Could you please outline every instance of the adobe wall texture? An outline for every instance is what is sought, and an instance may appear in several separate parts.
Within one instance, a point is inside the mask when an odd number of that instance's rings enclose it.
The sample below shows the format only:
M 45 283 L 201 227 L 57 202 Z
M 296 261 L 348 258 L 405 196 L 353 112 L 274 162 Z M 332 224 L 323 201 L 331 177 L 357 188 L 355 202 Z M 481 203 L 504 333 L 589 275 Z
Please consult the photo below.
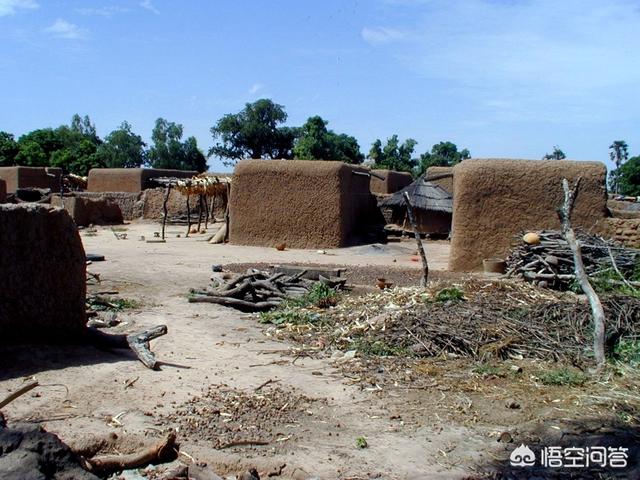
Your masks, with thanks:
M 0 342 L 68 339 L 82 333 L 86 325 L 85 307 L 86 285 L 86 257 L 76 226 L 66 211 L 46 205 L 26 204 L 16 205 L 3 203 L 0 207 L 0 271 L 2 275 L 2 287 L 0 291 Z
M 143 207 L 141 200 L 143 194 L 139 192 L 138 193 L 124 192 L 74 192 L 73 195 L 79 198 L 85 198 L 95 200 L 105 200 L 116 204 L 119 208 L 123 219 L 128 221 L 142 217 Z
M 367 169 L 330 161 L 258 160 L 244 160 L 237 165 L 234 173 L 230 199 L 230 241 L 235 244 L 248 245 L 275 246 L 284 242 L 290 248 L 323 248 L 340 247 L 356 243 L 361 240 L 368 223 L 372 222 L 378 215 L 374 197 L 369 190 L 369 176 L 355 175 L 354 171 L 365 171 Z
M 99 225 L 123 224 L 123 216 L 118 204 L 105 198 L 91 198 L 84 196 L 78 196 L 72 194 L 64 197 L 64 202 L 62 203 L 59 195 L 53 195 L 51 199 L 51 206 L 64 207 L 78 226 Z
M 628 247 L 635 248 L 640 248 L 640 219 L 636 218 L 609 218 L 608 221 L 610 228 L 610 237 Z
M 524 230 L 559 229 L 560 225 L 556 210 L 563 202 L 562 177 L 574 182 L 578 177 L 583 177 L 572 216 L 572 225 L 600 233 L 608 231 L 606 200 L 606 166 L 598 162 L 512 160 L 508 159 L 475 159 L 464 161 L 454 167 L 454 199 L 451 248 L 449 268 L 455 271 L 470 271 L 482 269 L 482 259 L 493 257 L 504 257 L 510 248 L 513 236 Z
M 90 169 L 88 176 L 88 181 L 87 190 L 91 192 L 124 192 L 137 193 L 141 191 L 156 186 L 149 180 L 155 177 L 167 177 L 190 178 L 198 174 L 194 171 L 169 170 L 155 169 L 131 168 L 102 168 L 100 169 Z
M 0 167 L 0 179 L 5 180 L 7 193 L 15 193 L 18 188 L 49 188 L 54 192 L 60 192 L 60 181 L 63 171 L 59 168 L 30 167 L 14 166 L 12 167 Z
M 426 173 L 426 178 L 438 175 L 445 174 L 453 173 L 454 167 L 443 167 L 433 166 L 427 168 Z M 449 178 L 440 179 L 433 182 L 433 183 L 437 184 L 453 195 L 454 183 L 453 177 L 447 177 Z
M 7 193 L 6 186 L 6 182 L 2 179 L 0 179 L 0 203 L 2 203 L 6 202 L 6 194 Z
M 398 191 L 411 184 L 413 181 L 411 174 L 407 172 L 401 172 L 381 169 L 371 171 L 386 178 L 384 180 L 371 176 L 370 181 L 370 189 L 373 194 L 390 194 Z

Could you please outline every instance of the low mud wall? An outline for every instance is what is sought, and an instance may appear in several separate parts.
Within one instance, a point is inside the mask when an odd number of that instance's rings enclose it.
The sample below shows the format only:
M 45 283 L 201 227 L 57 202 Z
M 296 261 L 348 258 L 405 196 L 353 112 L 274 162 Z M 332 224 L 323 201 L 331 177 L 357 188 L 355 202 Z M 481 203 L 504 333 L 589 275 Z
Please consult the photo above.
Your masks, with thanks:
M 636 248 L 640 248 L 640 218 L 634 218 L 630 219 L 622 218 L 609 218 L 608 221 L 610 228 L 610 237 L 620 242 L 627 247 Z
M 453 167 L 443 167 L 433 166 L 427 168 L 425 178 L 433 177 L 444 174 L 453 174 Z M 444 178 L 432 182 L 437 184 L 446 190 L 453 195 L 454 183 L 453 176 Z
M 373 194 L 391 194 L 396 192 L 411 184 L 413 181 L 411 174 L 406 172 L 401 172 L 390 170 L 379 169 L 377 170 L 372 170 L 372 172 L 381 176 L 384 177 L 384 180 L 378 178 L 374 176 L 371 176 L 370 183 L 370 189 Z
M 13 166 L 11 167 L 0 167 L 0 179 L 5 180 L 7 193 L 15 193 L 18 188 L 49 188 L 54 192 L 59 192 L 62 173 L 61 168 L 46 167 L 33 167 Z
M 86 285 L 86 257 L 77 228 L 69 214 L 64 210 L 46 205 L 28 204 L 1 204 L 0 209 L 0 270 L 4 284 L 0 290 L 0 342 L 26 342 L 38 340 L 65 340 L 82 333 L 86 323 L 85 307 Z
M 88 176 L 87 190 L 91 192 L 122 192 L 137 193 L 148 188 L 153 188 L 158 186 L 151 181 L 152 178 L 165 177 L 190 178 L 198 174 L 194 171 L 133 168 L 100 168 L 90 170 Z
M 598 162 L 512 160 L 508 159 L 473 159 L 464 161 L 454 167 L 454 200 L 451 251 L 449 266 L 453 271 L 470 271 L 482 269 L 482 259 L 493 257 L 504 257 L 509 250 L 514 236 L 523 230 L 560 229 L 560 224 L 556 211 L 563 201 L 562 179 L 567 178 L 571 183 L 581 176 L 582 181 L 572 216 L 573 225 L 598 233 L 606 233 L 608 229 L 606 218 L 609 214 L 606 204 L 606 166 Z
M 60 195 L 53 195 L 51 201 L 51 205 L 58 207 L 63 207 L 67 211 L 78 226 L 99 225 L 123 224 L 123 216 L 120 208 L 117 203 L 105 198 L 92 198 L 84 196 L 77 196 L 74 194 L 64 195 L 62 203 Z

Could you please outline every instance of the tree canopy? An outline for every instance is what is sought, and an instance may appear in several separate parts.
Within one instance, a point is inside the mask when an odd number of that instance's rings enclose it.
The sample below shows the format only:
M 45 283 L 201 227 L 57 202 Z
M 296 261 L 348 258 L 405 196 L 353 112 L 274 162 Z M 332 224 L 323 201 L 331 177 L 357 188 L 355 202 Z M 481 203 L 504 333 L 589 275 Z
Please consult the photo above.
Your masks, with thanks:
M 336 160 L 354 164 L 361 164 L 364 160 L 364 156 L 361 152 L 357 141 L 354 137 L 344 134 L 337 134 L 331 130 L 326 129 L 328 122 L 324 120 L 319 116 L 314 116 L 309 118 L 299 130 L 298 135 L 293 150 L 294 158 L 305 160 Z
M 565 154 L 558 146 L 554 146 L 553 149 L 552 153 L 547 153 L 543 156 L 542 160 L 562 160 L 566 158 Z
M 10 166 L 14 165 L 16 156 L 19 150 L 18 144 L 15 140 L 14 135 L 8 132 L 0 131 L 0 166 Z
M 136 168 L 145 163 L 146 157 L 145 144 L 140 136 L 132 132 L 131 125 L 125 121 L 117 129 L 108 134 L 105 138 L 103 143 L 97 148 L 97 155 L 100 162 L 107 168 Z
M 631 196 L 640 196 L 640 156 L 636 156 L 629 159 L 616 170 L 616 177 L 618 189 L 618 193 Z
M 418 142 L 411 138 L 406 139 L 401 145 L 399 141 L 398 135 L 395 134 L 388 138 L 383 148 L 382 141 L 378 139 L 373 143 L 368 156 L 373 162 L 373 167 L 376 168 L 411 172 L 418 162 L 412 158 L 414 149 Z
M 206 159 L 204 155 L 198 148 L 195 137 L 188 137 L 185 142 L 181 141 L 183 134 L 183 125 L 170 122 L 163 118 L 157 118 L 152 134 L 153 145 L 149 148 L 148 155 L 148 164 L 153 168 L 164 169 L 195 170 L 199 172 L 204 172 L 207 168 Z
M 283 106 L 275 103 L 269 99 L 261 99 L 253 103 L 247 103 L 244 109 L 237 113 L 224 115 L 210 130 L 213 138 L 216 143 L 209 151 L 209 155 L 217 156 L 224 159 L 225 165 L 233 165 L 239 160 L 245 158 L 259 159 L 266 158 L 282 158 L 289 159 L 293 157 L 293 147 L 297 129 L 281 126 L 288 118 Z
M 420 155 L 419 174 L 425 173 L 426 169 L 432 166 L 452 166 L 472 156 L 467 148 L 458 151 L 457 145 L 449 141 L 444 142 L 442 141 L 437 144 L 433 145 L 431 151 Z

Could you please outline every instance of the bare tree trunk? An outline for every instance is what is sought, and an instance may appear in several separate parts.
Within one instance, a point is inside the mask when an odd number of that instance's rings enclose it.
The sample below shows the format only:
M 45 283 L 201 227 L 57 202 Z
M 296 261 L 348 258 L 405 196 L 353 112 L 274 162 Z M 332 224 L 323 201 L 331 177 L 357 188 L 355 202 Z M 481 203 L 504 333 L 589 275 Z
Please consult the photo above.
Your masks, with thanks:
M 187 194 L 186 202 L 187 212 L 187 230 L 186 237 L 189 237 L 190 232 L 191 228 L 191 217 L 190 200 L 190 196 L 191 195 Z
M 598 368 L 602 368 L 605 363 L 605 316 L 601 301 L 590 283 L 584 267 L 580 246 L 571 225 L 570 219 L 581 179 L 582 178 L 578 178 L 572 190 L 566 178 L 562 180 L 562 184 L 564 192 L 564 201 L 562 207 L 558 209 L 558 213 L 562 226 L 563 235 L 573 253 L 575 274 L 582 290 L 587 297 L 591 308 L 594 327 L 594 334 L 593 345 L 595 358 Z
M 407 192 L 404 193 L 404 198 L 407 209 L 408 217 L 413 229 L 419 253 L 422 261 L 423 269 L 423 276 L 421 280 L 421 286 L 427 286 L 428 276 L 429 270 L 426 256 L 420 236 L 414 214 L 412 205 L 409 196 Z

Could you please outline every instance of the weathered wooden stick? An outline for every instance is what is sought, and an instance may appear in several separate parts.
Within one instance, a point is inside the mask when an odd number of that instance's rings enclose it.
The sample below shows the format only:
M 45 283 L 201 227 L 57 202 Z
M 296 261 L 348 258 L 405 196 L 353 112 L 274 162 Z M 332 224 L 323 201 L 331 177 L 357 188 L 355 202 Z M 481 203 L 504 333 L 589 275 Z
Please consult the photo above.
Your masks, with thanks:
M 152 463 L 156 464 L 161 463 L 170 462 L 176 458 L 178 450 L 176 443 L 176 432 L 170 432 L 163 441 L 156 445 L 137 453 L 125 455 L 108 455 L 96 456 L 92 458 L 82 458 L 82 466 L 88 471 L 103 476 L 107 476 L 116 472 L 144 467 Z
M 632 290 L 636 290 L 636 289 L 624 276 L 619 269 L 613 254 L 612 250 L 609 246 L 608 251 L 609 257 L 614 270 L 622 280 L 627 287 L 628 287 Z
M 210 216 L 210 214 L 209 203 L 207 198 L 205 195 L 204 199 L 205 213 L 205 230 L 208 229 L 208 224 Z
M 163 212 L 162 229 L 161 238 L 165 240 L 165 228 L 168 215 L 168 210 L 167 205 L 169 198 L 172 186 L 169 182 L 165 190 L 165 194 L 163 202 Z
M 197 231 L 200 232 L 202 223 L 203 215 L 203 195 L 201 194 L 199 195 L 198 196 L 198 220 Z
M 425 252 L 422 243 L 415 218 L 412 205 L 409 197 L 408 192 L 404 192 L 404 198 L 410 223 L 411 223 L 418 248 L 419 253 L 422 261 L 423 269 L 423 276 L 421 280 L 421 286 L 426 286 L 427 285 L 429 269 Z
M 576 278 L 588 299 L 591 308 L 594 327 L 594 334 L 593 345 L 595 358 L 598 368 L 602 368 L 606 363 L 604 342 L 605 330 L 605 316 L 601 301 L 590 283 L 586 273 L 581 253 L 581 249 L 571 225 L 570 218 L 581 180 L 580 176 L 571 190 L 567 179 L 562 179 L 562 185 L 564 192 L 564 201 L 562 207 L 557 211 L 561 222 L 563 235 L 570 247 L 574 258 L 574 266 Z
M 191 228 L 191 217 L 190 200 L 190 196 L 188 193 L 186 196 L 187 217 L 187 230 L 186 237 L 189 237 L 190 232 Z
M 0 409 L 1 409 L 16 399 L 30 391 L 39 385 L 38 381 L 33 381 L 20 388 L 14 392 L 10 394 L 1 401 L 0 402 Z

